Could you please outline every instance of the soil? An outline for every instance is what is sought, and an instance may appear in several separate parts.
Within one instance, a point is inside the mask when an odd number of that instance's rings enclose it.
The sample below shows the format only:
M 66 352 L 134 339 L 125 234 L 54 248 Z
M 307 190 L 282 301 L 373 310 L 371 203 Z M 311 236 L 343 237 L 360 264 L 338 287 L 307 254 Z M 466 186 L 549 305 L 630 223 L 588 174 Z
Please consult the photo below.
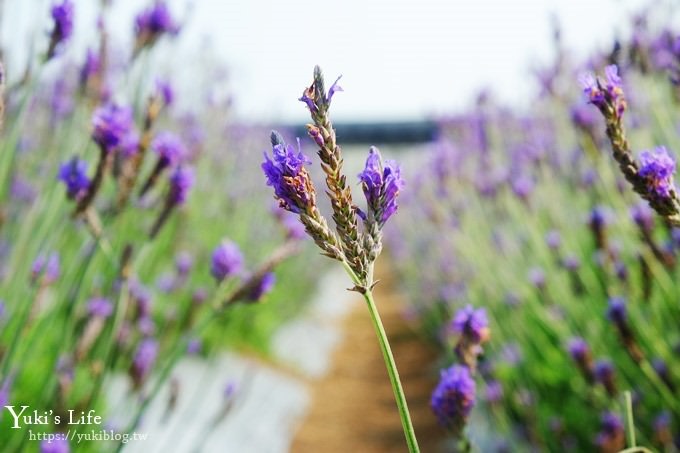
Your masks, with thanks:
M 325 377 L 312 383 L 313 398 L 310 410 L 295 437 L 291 451 L 298 453 L 345 453 L 350 452 L 373 453 L 408 451 L 388 376 L 367 308 L 362 302 L 343 321 L 344 339 L 334 354 L 333 365 Z M 382 267 L 379 274 L 380 282 L 376 287 L 374 294 L 397 364 L 421 450 L 425 452 L 439 451 L 445 432 L 438 425 L 429 408 L 430 395 L 436 383 L 438 372 L 435 368 L 437 351 L 420 337 L 406 321 L 403 315 L 407 303 L 399 294 L 387 268 Z

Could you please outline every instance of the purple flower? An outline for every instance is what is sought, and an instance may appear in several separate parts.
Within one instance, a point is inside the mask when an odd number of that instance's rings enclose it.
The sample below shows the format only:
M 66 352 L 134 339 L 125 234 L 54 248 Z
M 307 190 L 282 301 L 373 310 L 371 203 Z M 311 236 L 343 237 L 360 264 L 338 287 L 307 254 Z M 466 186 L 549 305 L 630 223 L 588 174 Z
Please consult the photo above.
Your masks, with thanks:
M 87 175 L 88 165 L 86 161 L 73 157 L 71 160 L 61 165 L 58 175 L 58 179 L 65 184 L 68 198 L 76 200 L 86 193 L 90 185 L 90 180 Z
M 272 131 L 272 159 L 265 153 L 265 160 L 261 166 L 267 180 L 267 185 L 272 186 L 280 207 L 294 213 L 299 213 L 315 206 L 315 193 L 313 185 L 304 165 L 310 162 L 304 154 L 299 150 L 299 141 L 297 151 L 290 145 L 286 146 L 278 133 Z
M 551 230 L 546 234 L 545 239 L 546 243 L 550 249 L 555 250 L 559 248 L 561 244 L 561 236 L 558 230 Z
M 132 368 L 133 374 L 138 381 L 142 381 L 148 374 L 151 370 L 155 362 L 158 352 L 158 345 L 157 341 L 151 338 L 145 338 L 139 344 L 133 359 Z
M 195 355 L 200 353 L 201 352 L 202 344 L 201 340 L 197 338 L 192 338 L 188 341 L 187 346 L 187 353 L 190 355 Z
M 620 118 L 625 110 L 626 106 L 621 79 L 618 73 L 618 68 L 614 65 L 610 65 L 605 68 L 605 79 L 596 78 L 593 74 L 586 74 L 579 77 L 587 100 L 603 112 L 607 112 L 609 108 L 613 109 L 612 113 L 617 117 Z
M 573 255 L 569 255 L 564 258 L 562 263 L 565 268 L 570 271 L 575 271 L 579 268 L 581 263 L 579 258 Z
M 154 139 L 151 144 L 151 148 L 158 154 L 164 166 L 175 165 L 179 163 L 187 154 L 186 147 L 180 138 L 171 132 L 160 132 Z
M 656 441 L 662 444 L 667 444 L 672 442 L 672 434 L 670 430 L 672 422 L 671 414 L 667 411 L 664 410 L 656 416 L 653 422 L 654 436 Z
M 225 240 L 213 251 L 211 262 L 211 275 L 219 282 L 242 271 L 243 263 L 243 257 L 237 245 L 229 241 Z
M 586 341 L 581 337 L 571 338 L 568 344 L 568 349 L 569 353 L 573 359 L 578 362 L 584 362 L 588 357 L 590 353 L 590 349 Z
M 130 132 L 123 137 L 120 143 L 119 147 L 121 152 L 123 153 L 124 157 L 130 157 L 137 153 L 139 149 L 140 137 L 139 133 L 135 130 L 131 130 Z
M 642 229 L 650 232 L 653 228 L 653 212 L 651 208 L 646 203 L 642 202 L 633 206 L 630 210 L 632 218 L 637 225 Z
M 543 289 L 545 287 L 546 279 L 545 273 L 542 268 L 538 267 L 532 267 L 529 271 L 528 275 L 528 279 L 533 286 L 539 289 Z
M 138 38 L 142 40 L 150 39 L 151 40 L 155 39 L 160 35 L 164 33 L 175 35 L 179 32 L 180 28 L 173 18 L 169 9 L 165 2 L 161 1 L 157 1 L 154 5 L 138 14 L 135 21 L 135 32 Z
M 654 195 L 661 198 L 667 198 L 671 196 L 671 190 L 675 190 L 673 182 L 673 175 L 675 172 L 675 161 L 664 146 L 660 146 L 651 151 L 646 150 L 641 152 L 640 157 L 641 166 L 638 173 L 638 175 L 646 180 L 649 192 Z
M 145 316 L 140 318 L 137 322 L 137 327 L 140 333 L 145 337 L 150 337 L 154 334 L 156 329 L 156 325 L 153 319 L 149 316 Z
M 503 395 L 503 388 L 500 382 L 494 380 L 490 380 L 492 381 L 487 382 L 486 391 L 486 400 L 490 403 L 494 403 L 498 402 L 502 399 Z
M 345 91 L 337 84 L 342 76 L 339 76 L 331 86 L 327 94 L 318 92 L 319 88 L 317 81 L 321 76 L 320 68 L 319 70 L 317 66 L 315 69 L 315 82 L 310 87 L 305 89 L 302 96 L 298 100 L 306 104 L 312 114 L 316 114 L 321 109 L 327 109 L 330 105 L 333 95 L 339 91 Z
M 368 210 L 366 214 L 359 209 L 358 213 L 364 220 L 375 219 L 382 226 L 398 209 L 397 198 L 404 184 L 401 174 L 400 166 L 394 161 L 388 160 L 383 163 L 381 155 L 377 147 L 371 147 L 365 163 L 365 168 L 358 176 L 361 182 L 364 195 L 367 201 Z
M 601 422 L 601 429 L 596 438 L 596 444 L 605 451 L 618 451 L 623 449 L 625 441 L 624 438 L 624 426 L 622 420 L 615 414 L 611 412 L 607 412 L 602 415 Z
M 605 94 L 601 89 L 595 76 L 591 73 L 587 73 L 579 76 L 579 81 L 582 86 L 585 95 L 589 102 L 600 108 L 605 105 Z
M 596 206 L 591 210 L 590 216 L 589 223 L 591 227 L 598 230 L 602 228 L 608 224 L 610 219 L 610 212 L 605 207 L 601 206 Z
M 207 295 L 207 291 L 203 288 L 198 288 L 193 292 L 192 297 L 192 303 L 195 305 L 200 305 L 204 303 L 207 299 L 208 293 Z
M 89 48 L 88 48 L 86 52 L 85 60 L 80 70 L 79 79 L 81 86 L 85 86 L 89 80 L 99 72 L 101 68 L 101 64 L 99 56 L 97 52 Z
M 185 166 L 179 166 L 170 177 L 170 199 L 172 203 L 177 205 L 182 204 L 186 201 L 189 192 L 195 181 L 194 173 L 191 167 Z
M 595 364 L 595 376 L 598 382 L 604 382 L 613 379 L 614 373 L 615 372 L 613 363 L 607 359 L 599 359 Z
M 530 177 L 526 175 L 520 175 L 513 179 L 511 185 L 512 189 L 516 196 L 525 201 L 528 199 L 529 195 L 533 192 L 535 185 L 534 180 Z
M 258 301 L 266 294 L 270 292 L 274 285 L 276 280 L 274 272 L 268 272 L 262 276 L 262 277 L 257 283 L 251 290 L 247 296 L 248 300 L 253 302 Z
M 89 300 L 87 305 L 88 313 L 91 317 L 108 318 L 113 312 L 113 304 L 106 298 L 97 297 Z
M 10 392 L 13 380 L 13 376 L 11 374 L 3 380 L 0 389 L 0 407 L 4 407 L 10 403 Z
M 193 265 L 193 256 L 189 252 L 183 251 L 178 254 L 175 259 L 175 265 L 178 275 L 187 275 L 190 271 Z
M 476 385 L 467 367 L 459 365 L 454 365 L 446 370 L 442 370 L 440 380 L 432 395 L 430 405 L 440 424 L 449 428 L 457 432 L 461 431 L 468 416 L 475 402 Z
M 172 85 L 166 80 L 160 80 L 160 79 L 156 81 L 156 88 L 163 100 L 166 106 L 170 106 L 174 102 L 175 94 Z
M 68 441 L 65 434 L 56 434 L 54 439 L 41 441 L 40 446 L 40 453 L 69 453 L 70 449 Z
M 59 254 L 53 251 L 46 259 L 45 255 L 41 254 L 37 257 L 32 266 L 32 274 L 31 279 L 36 282 L 38 278 L 42 273 L 43 277 L 43 284 L 50 284 L 55 282 L 60 277 L 60 261 Z
M 588 106 L 584 104 L 579 104 L 572 106 L 570 113 L 571 119 L 574 124 L 579 127 L 583 129 L 590 130 L 594 126 L 596 119 L 596 113 L 593 109 Z
M 15 173 L 12 177 L 11 187 L 10 189 L 12 198 L 18 201 L 30 204 L 34 201 L 37 195 L 37 191 L 31 184 L 28 179 L 25 178 L 18 173 Z
M 488 339 L 489 335 L 488 320 L 485 308 L 476 309 L 471 305 L 467 305 L 457 311 L 451 324 L 451 328 L 455 333 L 466 336 L 474 343 L 479 343 Z
M 122 107 L 115 104 L 107 104 L 95 110 L 92 119 L 92 125 L 93 129 L 92 136 L 93 140 L 101 147 L 108 152 L 118 147 L 123 141 L 126 136 L 133 130 L 134 124 L 132 109 L 128 107 Z
M 610 298 L 608 304 L 608 308 L 607 315 L 610 320 L 617 324 L 621 324 L 625 323 L 627 316 L 626 310 L 625 301 L 622 297 L 615 296 Z
M 52 42 L 51 47 L 55 47 L 59 44 L 63 43 L 69 39 L 73 32 L 74 10 L 74 5 L 71 0 L 64 0 L 59 4 L 53 4 L 51 11 L 51 15 L 54 22 L 54 26 L 51 38 Z

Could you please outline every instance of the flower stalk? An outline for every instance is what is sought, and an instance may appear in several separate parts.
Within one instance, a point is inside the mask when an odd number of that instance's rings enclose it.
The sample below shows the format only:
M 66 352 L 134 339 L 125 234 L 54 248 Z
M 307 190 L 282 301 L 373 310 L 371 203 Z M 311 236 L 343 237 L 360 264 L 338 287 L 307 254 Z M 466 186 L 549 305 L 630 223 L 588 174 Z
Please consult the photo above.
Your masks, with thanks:
M 338 261 L 342 264 L 355 286 L 351 290 L 359 292 L 366 302 L 381 350 L 397 405 L 409 452 L 418 452 L 419 448 L 394 357 L 372 293 L 374 285 L 373 274 L 374 264 L 382 248 L 382 228 L 387 220 L 397 209 L 396 199 L 403 184 L 399 167 L 396 163 L 388 161 L 384 163 L 377 148 L 372 147 L 364 169 L 359 176 L 368 207 L 365 212 L 356 207 L 352 199 L 351 190 L 342 171 L 343 159 L 328 112 L 333 93 L 343 90 L 335 82 L 326 93 L 322 71 L 316 66 L 312 85 L 305 89 L 300 100 L 306 104 L 310 112 L 313 124 L 307 124 L 308 134 L 317 146 L 322 169 L 326 175 L 327 194 L 331 202 L 335 231 L 331 231 L 316 204 L 316 192 L 310 176 L 305 167 L 309 162 L 298 146 L 297 150 L 284 142 L 283 138 L 276 132 L 271 133 L 272 157 L 266 154 L 262 167 L 269 186 L 273 187 L 275 196 L 281 208 L 298 215 L 306 231 L 325 255 Z M 359 229 L 359 216 L 363 221 L 363 230 Z

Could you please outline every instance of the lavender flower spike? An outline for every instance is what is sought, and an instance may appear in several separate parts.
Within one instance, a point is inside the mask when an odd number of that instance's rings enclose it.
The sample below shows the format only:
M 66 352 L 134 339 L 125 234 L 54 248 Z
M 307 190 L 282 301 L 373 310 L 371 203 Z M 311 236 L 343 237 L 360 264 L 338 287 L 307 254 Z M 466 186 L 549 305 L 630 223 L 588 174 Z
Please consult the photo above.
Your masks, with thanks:
M 618 73 L 618 68 L 614 65 L 610 65 L 605 68 L 605 80 L 599 78 L 590 73 L 582 75 L 580 78 L 584 93 L 589 102 L 596 106 L 605 116 L 609 115 L 620 119 L 626 108 L 626 103 L 622 86 L 622 81 Z
M 71 160 L 61 165 L 58 176 L 58 179 L 65 184 L 68 198 L 71 199 L 78 199 L 86 193 L 90 184 L 90 180 L 87 175 L 88 165 L 86 161 L 73 157 Z
M 213 251 L 211 262 L 211 274 L 219 283 L 228 277 L 235 275 L 241 272 L 243 265 L 243 257 L 237 245 L 229 241 L 224 241 Z
M 397 198 L 401 189 L 404 185 L 399 165 L 393 161 L 385 161 L 384 166 L 379 150 L 375 147 L 371 147 L 369 151 L 369 155 L 366 161 L 364 170 L 358 175 L 361 182 L 363 191 L 367 201 L 368 209 L 367 214 L 359 210 L 359 214 L 365 221 L 372 218 L 377 220 L 380 226 L 383 226 L 386 222 L 397 210 Z
M 54 27 L 50 38 L 50 42 L 47 54 L 47 60 L 51 59 L 56 53 L 58 47 L 69 39 L 73 32 L 74 10 L 74 3 L 70 0 L 64 0 L 59 4 L 53 4 L 51 11 L 51 15 L 54 22 Z
M 280 207 L 294 213 L 306 211 L 316 203 L 315 191 L 308 173 L 304 165 L 310 162 L 298 147 L 297 151 L 290 145 L 286 145 L 281 141 L 275 144 L 273 138 L 272 159 L 265 153 L 265 160 L 261 166 L 265 174 L 268 185 L 274 188 L 275 196 L 279 203 Z
M 618 165 L 620 170 L 637 194 L 646 200 L 653 209 L 673 225 L 680 225 L 680 199 L 674 189 L 672 178 L 675 168 L 673 160 L 665 148 L 658 148 L 652 152 L 646 151 L 641 154 L 641 165 L 637 162 L 631 151 L 626 135 L 622 119 L 626 106 L 622 85 L 622 81 L 615 66 L 608 66 L 605 70 L 605 79 L 597 79 L 592 75 L 585 75 L 581 79 L 586 96 L 590 102 L 598 108 L 605 120 L 607 136 L 612 148 L 612 154 Z
M 299 99 L 299 101 L 304 102 L 307 106 L 312 114 L 318 114 L 320 110 L 326 111 L 329 107 L 334 93 L 340 91 L 345 91 L 338 84 L 338 82 L 342 76 L 339 76 L 331 86 L 326 95 L 323 84 L 323 79 L 319 84 L 319 79 L 315 76 L 315 82 L 309 87 L 304 90 L 303 94 Z
M 183 204 L 188 197 L 188 194 L 195 181 L 194 173 L 191 167 L 183 166 L 177 168 L 170 178 L 170 191 L 169 195 L 170 203 L 177 205 Z
M 473 305 L 468 305 L 458 311 L 455 316 L 451 325 L 453 331 L 468 338 L 470 342 L 477 343 L 483 342 L 489 338 L 488 320 L 485 308 L 474 309 Z
M 102 149 L 109 152 L 117 148 L 123 142 L 125 138 L 133 129 L 134 123 L 132 111 L 129 107 L 124 107 L 114 104 L 108 104 L 97 109 L 94 113 L 92 119 L 92 138 Z
M 440 380 L 432 395 L 431 402 L 431 407 L 438 419 L 440 424 L 450 429 L 455 435 L 459 435 L 462 431 L 465 425 L 466 421 L 475 402 L 476 385 L 467 367 L 458 365 L 454 365 L 451 367 L 442 371 Z
M 151 338 L 147 338 L 142 340 L 137 349 L 130 369 L 134 383 L 136 388 L 139 388 L 150 372 L 156 360 L 158 353 L 158 342 Z
M 305 230 L 327 256 L 340 261 L 345 261 L 340 241 L 329 228 L 325 219 L 321 214 L 316 205 L 316 199 L 314 186 L 304 164 L 309 163 L 308 158 L 299 150 L 299 142 L 297 152 L 290 146 L 286 146 L 284 138 L 277 132 L 273 130 L 270 137 L 272 146 L 272 160 L 265 152 L 265 160 L 261 166 L 265 175 L 268 185 L 274 188 L 275 196 L 281 208 L 299 215 L 300 222 L 305 226 Z
M 673 175 L 676 169 L 676 163 L 664 146 L 660 146 L 651 151 L 642 151 L 640 155 L 641 166 L 638 173 L 647 183 L 649 192 L 660 198 L 667 198 L 671 197 L 671 191 L 675 190 L 673 182 Z

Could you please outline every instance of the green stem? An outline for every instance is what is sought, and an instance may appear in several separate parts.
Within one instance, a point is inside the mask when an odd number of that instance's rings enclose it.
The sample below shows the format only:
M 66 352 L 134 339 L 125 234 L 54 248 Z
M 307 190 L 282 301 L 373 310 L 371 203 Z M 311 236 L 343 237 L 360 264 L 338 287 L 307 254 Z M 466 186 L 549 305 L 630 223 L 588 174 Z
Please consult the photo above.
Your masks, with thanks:
M 395 361 L 389 344 L 388 339 L 375 303 L 371 290 L 367 289 L 363 295 L 368 307 L 379 342 L 388 373 L 395 397 L 408 447 L 410 453 L 416 453 L 420 451 L 418 445 L 403 389 L 401 383 Z
M 631 393 L 629 391 L 625 391 L 624 393 L 627 424 L 628 436 L 628 447 L 632 448 L 636 447 L 636 442 L 635 429 L 633 417 L 633 413 Z

